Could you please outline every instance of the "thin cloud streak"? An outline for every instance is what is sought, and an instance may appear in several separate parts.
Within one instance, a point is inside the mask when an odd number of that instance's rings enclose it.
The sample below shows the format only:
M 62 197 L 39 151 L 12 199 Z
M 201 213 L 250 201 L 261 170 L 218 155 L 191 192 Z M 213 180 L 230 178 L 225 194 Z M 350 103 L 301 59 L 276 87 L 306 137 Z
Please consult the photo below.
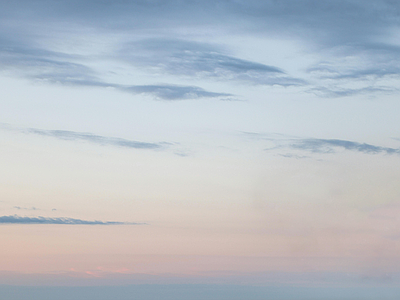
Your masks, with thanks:
M 69 225 L 145 225 L 145 223 L 118 222 L 100 221 L 97 220 L 93 221 L 89 221 L 80 219 L 68 218 L 50 218 L 38 216 L 39 217 L 23 217 L 16 215 L 11 215 L 9 216 L 0 216 L 0 224 L 46 224 Z
M 3 130 L 11 132 L 31 135 L 35 135 L 57 139 L 65 141 L 80 141 L 105 146 L 119 147 L 131 149 L 137 149 L 159 151 L 165 151 L 169 150 L 174 152 L 177 156 L 188 156 L 188 152 L 181 148 L 179 143 L 175 142 L 162 141 L 160 142 L 144 142 L 115 137 L 103 136 L 85 132 L 79 132 L 63 130 L 49 130 L 33 128 L 24 128 L 18 127 L 5 123 L 0 123 L 0 130 Z M 21 210 L 26 208 L 20 207 Z
M 170 101 L 177 100 L 183 100 L 201 98 L 218 98 L 222 97 L 229 98 L 234 95 L 227 93 L 220 93 L 210 92 L 203 89 L 199 87 L 193 86 L 162 85 L 139 85 L 137 86 L 116 86 L 116 88 L 123 91 L 130 92 L 136 94 L 149 94 L 153 96 L 158 99 Z
M 400 154 L 400 148 L 395 148 L 379 146 L 366 143 L 361 143 L 353 141 L 338 139 L 329 139 L 307 138 L 288 136 L 276 133 L 270 134 L 266 134 L 250 132 L 242 132 L 247 136 L 253 139 L 266 141 L 275 145 L 265 149 L 266 151 L 283 150 L 283 149 L 290 150 L 305 151 L 311 153 L 329 154 L 336 153 L 340 150 L 353 151 L 371 155 L 382 154 L 392 155 L 393 154 Z M 291 158 L 307 158 L 309 157 L 291 153 L 281 153 L 280 156 Z M 396 140 L 400 140 L 396 138 L 392 138 Z
M 307 91 L 321 97 L 331 98 L 346 97 L 358 95 L 382 94 L 386 94 L 393 93 L 399 90 L 395 88 L 385 87 L 376 87 L 370 86 L 362 88 L 341 88 L 336 86 L 334 87 L 327 86 L 323 87 L 322 86 L 314 88 Z
M 97 87 L 109 87 L 123 92 L 127 92 L 135 95 L 142 94 L 153 96 L 157 100 L 173 101 L 176 100 L 186 100 L 202 98 L 219 98 L 224 99 L 233 97 L 234 95 L 227 93 L 223 93 L 211 92 L 196 86 L 187 86 L 167 84 L 149 85 L 123 85 L 112 83 L 108 83 L 97 80 L 72 80 L 68 78 L 56 78 L 47 78 L 48 81 L 55 83 L 59 83 L 76 86 Z
M 152 143 L 142 142 L 124 139 L 123 138 L 107 137 L 96 135 L 89 133 L 84 133 L 71 131 L 59 130 L 44 130 L 38 129 L 31 128 L 21 131 L 29 134 L 36 134 L 38 135 L 52 137 L 63 140 L 80 140 L 102 145 L 107 145 L 138 149 L 150 149 L 154 150 L 163 148 L 167 143 Z
M 360 143 L 352 141 L 343 140 L 337 139 L 302 139 L 292 143 L 288 146 L 289 148 L 308 151 L 316 153 L 333 153 L 337 151 L 335 149 L 342 148 L 340 149 L 355 151 L 367 154 L 378 154 L 382 153 L 387 154 L 400 154 L 400 149 L 394 148 L 385 147 L 377 146 L 365 143 Z

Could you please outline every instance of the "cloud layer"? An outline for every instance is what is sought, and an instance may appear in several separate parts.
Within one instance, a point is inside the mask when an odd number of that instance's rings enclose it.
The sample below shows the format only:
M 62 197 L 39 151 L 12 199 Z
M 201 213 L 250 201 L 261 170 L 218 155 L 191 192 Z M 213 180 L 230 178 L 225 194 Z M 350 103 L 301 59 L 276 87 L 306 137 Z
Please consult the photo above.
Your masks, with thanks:
M 180 79 L 188 80 L 212 80 L 233 81 L 251 85 L 309 86 L 309 92 L 326 97 L 340 97 L 361 94 L 394 93 L 399 89 L 389 80 L 398 78 L 400 74 L 400 46 L 394 41 L 398 40 L 396 29 L 400 26 L 399 14 L 400 6 L 396 1 L 371 0 L 367 2 L 358 0 L 331 1 L 327 0 L 243 1 L 222 0 L 217 2 L 209 0 L 199 1 L 102 1 L 101 5 L 96 1 L 90 0 L 76 1 L 20 0 L 7 3 L 3 7 L 1 16 L 4 21 L 0 25 L 0 66 L 21 76 L 50 82 L 94 86 L 108 86 L 138 94 L 147 93 L 158 99 L 171 100 L 226 96 L 230 91 L 206 91 L 200 86 L 183 86 Z M 220 36 L 238 33 L 242 36 L 254 36 L 264 38 L 277 36 L 302 42 L 320 59 L 312 63 L 302 71 L 302 77 L 289 75 L 271 56 L 267 64 L 245 59 L 217 44 L 199 42 L 182 32 L 182 28 L 188 28 L 195 33 L 209 32 L 215 36 L 220 29 Z M 114 34 L 126 36 L 122 41 L 114 42 L 108 51 L 98 54 L 68 53 L 72 47 L 60 50 L 45 41 L 59 40 L 60 34 L 80 28 L 106 33 L 112 40 Z M 132 73 L 138 68 L 152 76 L 174 75 L 176 80 L 168 83 L 124 84 L 103 80 L 105 74 L 92 68 L 94 58 L 103 62 L 111 60 L 130 64 Z M 173 92 L 164 92 L 163 86 L 168 86 Z M 191 92 L 182 92 L 187 88 Z M 44 30 L 46 38 L 42 39 Z

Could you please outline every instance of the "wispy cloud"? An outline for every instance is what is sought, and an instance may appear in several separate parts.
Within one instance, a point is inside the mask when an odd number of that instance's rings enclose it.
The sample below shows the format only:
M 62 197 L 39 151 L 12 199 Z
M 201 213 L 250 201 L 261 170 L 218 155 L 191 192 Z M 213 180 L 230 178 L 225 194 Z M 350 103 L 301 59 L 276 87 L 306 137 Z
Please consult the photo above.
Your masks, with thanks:
M 82 55 L 72 55 L 61 52 L 52 51 L 40 48 L 27 42 L 17 42 L 10 40 L 5 40 L 4 43 L 9 47 L 0 47 L 0 65 L 3 70 L 7 70 L 20 76 L 47 83 L 86 87 L 110 87 L 123 92 L 128 92 L 132 94 L 148 94 L 159 100 L 182 100 L 204 98 L 224 98 L 232 96 L 230 93 L 223 93 L 211 92 L 197 86 L 189 86 L 170 84 L 128 85 L 109 82 L 99 79 L 103 74 L 96 71 L 83 63 L 90 61 L 90 59 Z M 0 34 L 0 44 L 2 42 Z
M 94 220 L 96 221 L 89 221 L 80 219 L 68 218 L 50 218 L 38 216 L 39 217 L 23 217 L 16 215 L 11 215 L 9 216 L 0 216 L 0 224 L 49 224 L 72 225 L 144 225 L 145 223 L 118 222 L 100 221 Z
M 233 95 L 228 93 L 223 93 L 211 92 L 196 86 L 189 86 L 168 84 L 146 85 L 124 85 L 113 83 L 108 83 L 97 80 L 72 80 L 69 78 L 57 78 L 51 77 L 49 81 L 68 85 L 94 87 L 110 87 L 123 92 L 127 92 L 135 95 L 142 94 L 149 95 L 158 100 L 172 101 L 175 100 L 185 100 L 203 98 L 220 98 L 224 99 L 233 97 Z
M 349 96 L 357 94 L 377 94 L 398 92 L 398 87 L 393 84 L 393 79 L 397 80 L 400 75 L 400 61 L 399 59 L 400 47 L 387 44 L 375 43 L 367 43 L 350 44 L 334 47 L 326 54 L 325 59 L 308 68 L 306 72 L 319 82 L 316 87 L 311 89 L 311 92 L 321 96 L 336 97 Z
M 387 154 L 400 154 L 400 149 L 387 147 L 377 146 L 365 143 L 360 143 L 352 141 L 336 139 L 300 139 L 298 140 L 290 141 L 287 146 L 292 149 L 304 150 L 316 153 L 333 153 L 340 149 L 355 151 L 364 153 L 369 154 L 378 154 L 382 153 Z
M 328 85 L 324 86 L 320 86 L 309 89 L 308 91 L 318 96 L 329 98 L 344 97 L 359 95 L 382 94 L 387 94 L 392 93 L 399 90 L 395 88 L 384 86 L 370 86 L 359 88 L 351 88 L 341 87 L 337 85 L 333 86 Z
M 83 56 L 73 55 L 41 48 L 28 41 L 16 41 L 13 39 L 2 39 L 0 34 L 0 42 L 4 43 L 5 47 L 0 47 L 0 65 L 3 70 L 7 70 L 24 77 L 47 82 L 70 83 L 91 83 L 98 81 L 95 70 L 79 62 L 85 59 Z
M 121 51 L 121 57 L 135 65 L 145 67 L 151 66 L 157 72 L 165 73 L 196 78 L 214 78 L 222 80 L 232 80 L 263 85 L 280 85 L 284 86 L 299 85 L 304 85 L 306 81 L 288 76 L 284 71 L 277 67 L 242 59 L 225 54 L 216 46 L 204 43 L 174 39 L 148 39 L 126 45 Z
M 329 154 L 338 152 L 342 150 L 358 152 L 371 155 L 376 154 L 400 154 L 400 148 L 395 148 L 373 145 L 371 144 L 339 139 L 329 139 L 305 138 L 274 133 L 267 134 L 250 132 L 242 132 L 247 136 L 252 139 L 265 141 L 272 146 L 265 149 L 267 151 L 275 151 L 290 150 L 301 151 L 311 153 Z M 308 158 L 309 156 L 300 155 L 297 153 L 285 153 L 287 152 L 278 154 L 281 156 L 291 158 Z
M 160 149 L 166 146 L 168 143 L 165 142 L 161 143 L 151 143 L 129 140 L 121 138 L 100 136 L 95 134 L 78 132 L 61 130 L 46 130 L 31 128 L 26 129 L 21 131 L 30 134 L 34 134 L 51 137 L 63 140 L 80 140 L 102 145 L 107 145 L 139 149 Z
M 141 85 L 133 86 L 116 86 L 117 89 L 137 94 L 149 94 L 154 96 L 155 98 L 165 100 L 181 100 L 201 98 L 230 98 L 234 95 L 226 93 L 220 93 L 210 92 L 203 89 L 199 87 L 193 86 L 188 86 L 168 85 L 164 84 L 164 85 Z
M 23 134 L 34 135 L 68 141 L 80 141 L 105 146 L 121 147 L 131 149 L 138 149 L 160 151 L 165 151 L 169 150 L 179 156 L 186 156 L 189 154 L 188 150 L 183 149 L 179 143 L 175 142 L 162 141 L 158 142 L 146 142 L 127 139 L 117 137 L 103 136 L 85 132 L 81 132 L 62 130 L 50 130 L 34 128 L 23 128 L 10 125 L 6 123 L 0 123 L 0 130 L 3 130 Z M 20 206 L 15 206 L 16 209 L 28 209 Z
M 13 206 L 15 207 L 12 207 L 18 210 L 31 210 L 33 211 L 37 210 L 41 210 L 35 207 L 26 208 L 28 207 Z

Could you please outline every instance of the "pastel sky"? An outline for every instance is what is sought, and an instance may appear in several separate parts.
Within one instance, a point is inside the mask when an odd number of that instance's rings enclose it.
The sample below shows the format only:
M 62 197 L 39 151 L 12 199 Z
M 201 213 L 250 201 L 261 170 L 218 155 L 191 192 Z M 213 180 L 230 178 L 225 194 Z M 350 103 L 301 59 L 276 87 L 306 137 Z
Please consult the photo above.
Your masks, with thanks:
M 334 297 L 353 297 L 367 285 L 376 288 L 375 292 L 389 291 L 387 300 L 397 293 L 392 291 L 400 282 L 400 2 L 388 0 L 218 0 L 112 0 L 3 0 L 0 11 L 0 291 L 15 286 L 124 286 L 150 283 L 160 288 L 170 285 L 180 289 L 217 285 L 224 286 L 229 295 L 247 295 L 249 286 L 258 286 L 253 299 L 279 294 L 289 300 L 321 294 L 318 289 L 350 289 Z M 303 293 L 269 294 L 268 287 L 304 287 Z M 218 290 L 214 299 L 225 299 Z

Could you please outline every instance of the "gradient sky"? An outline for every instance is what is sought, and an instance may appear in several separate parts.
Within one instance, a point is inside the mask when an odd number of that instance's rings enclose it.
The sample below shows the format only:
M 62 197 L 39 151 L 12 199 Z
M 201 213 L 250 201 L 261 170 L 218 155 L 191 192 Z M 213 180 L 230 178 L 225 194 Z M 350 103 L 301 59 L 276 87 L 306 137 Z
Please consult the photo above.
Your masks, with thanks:
M 0 12 L 0 285 L 32 286 L 117 286 L 137 284 L 217 284 L 231 286 L 294 286 L 308 289 L 325 287 L 358 288 L 369 285 L 380 291 L 400 284 L 400 75 L 400 3 L 389 0 L 281 0 L 201 0 L 117 0 L 111 1 L 79 0 L 2 0 Z M 267 292 L 261 289 L 254 292 L 262 298 Z M 301 299 L 294 292 L 288 299 Z M 349 292 L 337 297 L 354 295 Z

